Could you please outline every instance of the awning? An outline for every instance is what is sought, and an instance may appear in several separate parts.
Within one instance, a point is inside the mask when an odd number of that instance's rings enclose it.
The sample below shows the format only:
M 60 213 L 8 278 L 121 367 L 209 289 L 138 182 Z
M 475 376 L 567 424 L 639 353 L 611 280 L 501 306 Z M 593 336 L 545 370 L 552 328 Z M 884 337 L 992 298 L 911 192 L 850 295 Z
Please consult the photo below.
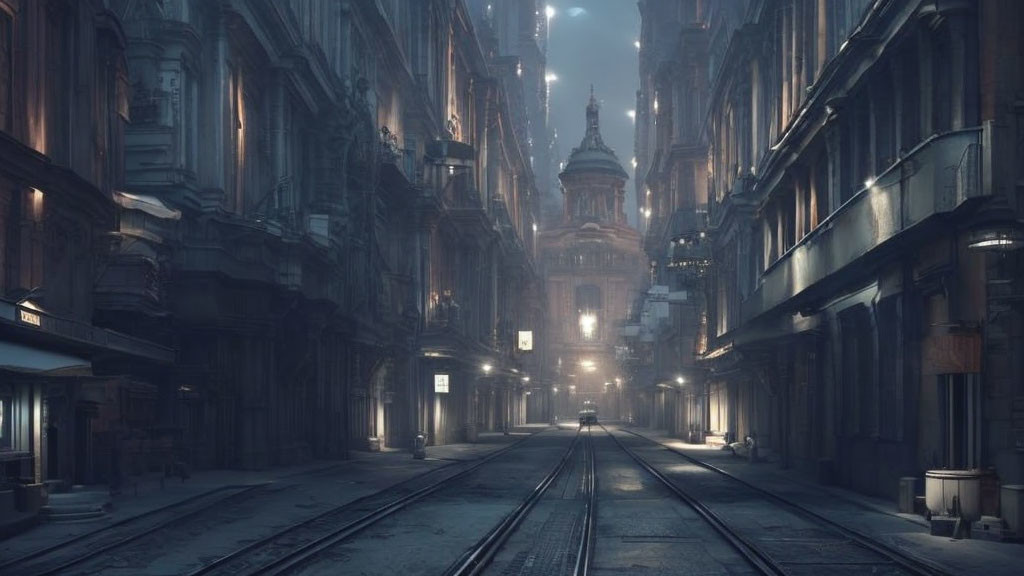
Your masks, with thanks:
M 113 198 L 115 202 L 124 208 L 142 211 L 155 217 L 163 219 L 179 220 L 181 216 L 181 211 L 167 207 L 161 200 L 153 196 L 134 194 L 115 190 L 113 193 Z
M 50 372 L 59 370 L 63 371 L 73 369 L 77 373 L 81 371 L 91 371 L 91 362 L 83 358 L 45 350 L 11 342 L 0 341 L 0 369 L 4 369 L 25 372 Z

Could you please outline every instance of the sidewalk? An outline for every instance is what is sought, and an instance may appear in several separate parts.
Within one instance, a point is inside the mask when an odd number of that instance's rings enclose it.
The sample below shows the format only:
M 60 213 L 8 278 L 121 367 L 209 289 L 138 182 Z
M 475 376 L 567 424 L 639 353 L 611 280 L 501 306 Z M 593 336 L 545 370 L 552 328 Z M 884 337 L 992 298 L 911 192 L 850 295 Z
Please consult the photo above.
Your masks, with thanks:
M 727 451 L 686 443 L 677 438 L 669 437 L 662 431 L 639 428 L 627 428 L 633 432 L 721 469 L 745 481 L 758 486 L 856 532 L 875 539 L 906 554 L 954 574 L 998 576 L 1019 576 L 1024 573 L 1024 545 L 1017 543 L 1003 543 L 968 539 L 958 540 L 930 535 L 929 523 L 919 515 L 899 513 L 894 503 L 840 488 L 820 485 L 796 470 L 785 470 L 770 462 L 752 463 Z
M 537 432 L 545 430 L 547 426 L 518 427 L 508 435 L 501 433 L 481 433 L 477 442 L 428 447 L 426 460 L 413 459 L 408 451 L 365 452 L 351 451 L 349 460 L 329 461 L 315 461 L 296 466 L 282 467 L 261 471 L 211 470 L 194 472 L 191 478 L 183 482 L 178 478 L 166 478 L 162 489 L 159 475 L 143 476 L 136 484 L 133 479 L 126 483 L 121 495 L 114 497 L 111 513 L 104 518 L 78 523 L 42 523 L 0 542 L 0 559 L 10 559 L 116 523 L 128 520 L 211 493 L 233 487 L 267 484 L 322 483 L 330 487 L 333 499 L 341 503 L 352 501 L 395 484 L 457 462 L 478 459 Z M 98 492 L 107 488 L 96 486 Z

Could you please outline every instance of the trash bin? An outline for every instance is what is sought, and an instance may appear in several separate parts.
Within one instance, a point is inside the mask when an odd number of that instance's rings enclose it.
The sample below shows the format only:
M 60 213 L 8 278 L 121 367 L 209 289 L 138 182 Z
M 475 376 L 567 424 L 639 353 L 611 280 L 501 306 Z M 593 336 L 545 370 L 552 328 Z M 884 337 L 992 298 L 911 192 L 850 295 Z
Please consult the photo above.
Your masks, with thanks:
M 413 450 L 413 459 L 424 459 L 426 455 L 425 449 L 426 447 L 426 437 L 425 433 L 418 433 L 414 439 Z

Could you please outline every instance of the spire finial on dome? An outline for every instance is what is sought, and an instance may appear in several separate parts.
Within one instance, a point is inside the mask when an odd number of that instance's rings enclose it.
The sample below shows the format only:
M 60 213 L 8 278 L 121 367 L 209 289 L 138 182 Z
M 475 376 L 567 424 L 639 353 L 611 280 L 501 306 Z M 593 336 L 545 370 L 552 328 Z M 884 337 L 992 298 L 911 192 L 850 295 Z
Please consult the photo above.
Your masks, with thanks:
M 587 125 L 583 146 L 593 148 L 603 146 L 601 139 L 599 128 L 599 106 L 595 96 L 593 84 L 591 84 L 589 102 L 586 109 Z

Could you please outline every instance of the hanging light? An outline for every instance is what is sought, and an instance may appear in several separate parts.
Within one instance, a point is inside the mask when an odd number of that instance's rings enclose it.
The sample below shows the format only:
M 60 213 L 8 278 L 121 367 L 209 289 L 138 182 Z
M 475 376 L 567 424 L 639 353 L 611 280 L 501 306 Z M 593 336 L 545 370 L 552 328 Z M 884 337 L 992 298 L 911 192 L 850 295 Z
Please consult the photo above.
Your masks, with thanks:
M 1009 205 L 1005 197 L 1001 195 L 997 195 L 981 208 L 971 219 L 969 223 L 969 232 L 968 249 L 979 251 L 1008 252 L 1024 248 L 1024 225 L 1017 219 L 1014 211 Z

